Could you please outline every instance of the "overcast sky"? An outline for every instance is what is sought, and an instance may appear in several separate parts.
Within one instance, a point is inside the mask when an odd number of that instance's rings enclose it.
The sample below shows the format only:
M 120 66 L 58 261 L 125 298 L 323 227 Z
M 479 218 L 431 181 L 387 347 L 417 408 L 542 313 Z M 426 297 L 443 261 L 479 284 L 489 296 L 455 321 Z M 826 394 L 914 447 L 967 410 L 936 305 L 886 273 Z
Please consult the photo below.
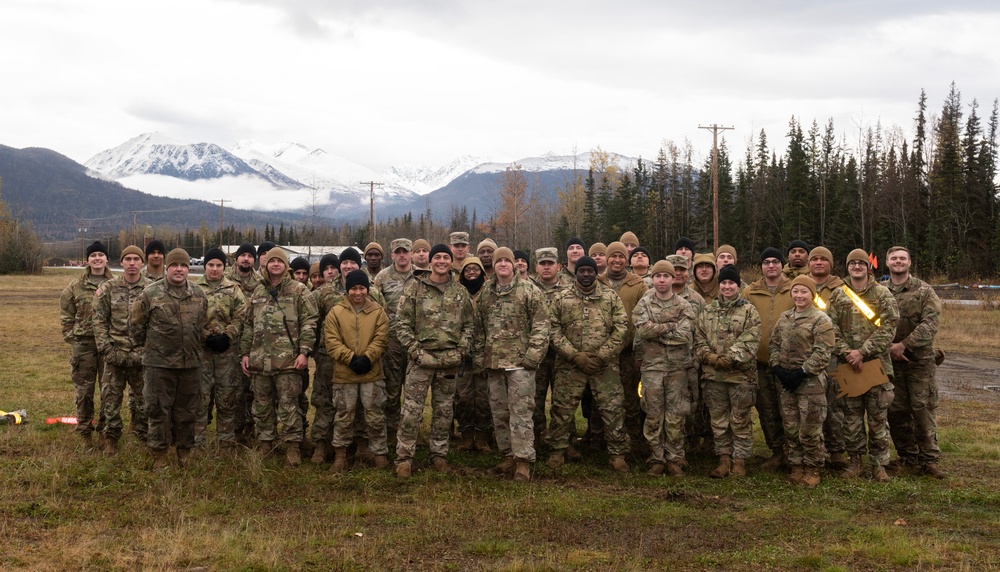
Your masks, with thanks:
M 953 80 L 967 102 L 979 98 L 981 116 L 987 116 L 1000 87 L 1000 6 L 996 2 L 890 1 L 720 1 L 701 3 L 662 0 L 485 2 L 449 0 L 170 0 L 3 0 L 0 40 L 0 145 L 48 147 L 81 162 L 140 133 L 155 131 L 190 142 L 209 141 L 228 147 L 242 138 L 271 143 L 294 141 L 348 158 L 376 170 L 398 164 L 440 166 L 463 154 L 505 162 L 550 151 L 563 154 L 595 148 L 652 158 L 665 140 L 691 140 L 700 157 L 711 147 L 711 134 L 697 126 L 717 123 L 736 128 L 725 135 L 738 158 L 751 137 L 763 129 L 782 152 L 789 118 L 796 115 L 806 125 L 832 117 L 838 130 L 856 142 L 859 125 L 898 125 L 911 134 L 921 87 L 927 91 L 930 111 L 937 113 Z

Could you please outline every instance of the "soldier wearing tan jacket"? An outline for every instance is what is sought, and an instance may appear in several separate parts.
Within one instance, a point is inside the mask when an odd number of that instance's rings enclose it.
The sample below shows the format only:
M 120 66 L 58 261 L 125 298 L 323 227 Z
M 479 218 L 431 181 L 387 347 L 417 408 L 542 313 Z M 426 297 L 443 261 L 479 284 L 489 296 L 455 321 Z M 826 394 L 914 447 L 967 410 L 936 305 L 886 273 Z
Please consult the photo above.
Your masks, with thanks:
M 843 433 L 844 407 L 843 398 L 838 397 L 839 385 L 831 379 L 826 388 L 827 410 L 824 426 L 824 443 L 831 469 L 842 470 L 847 467 L 848 460 Z M 844 284 L 841 278 L 833 274 L 834 259 L 832 253 L 824 246 L 817 246 L 811 250 L 808 256 L 809 277 L 815 282 L 818 301 L 813 301 L 822 311 L 826 312 L 832 294 Z M 837 358 L 833 355 L 827 372 L 831 374 L 837 365 Z

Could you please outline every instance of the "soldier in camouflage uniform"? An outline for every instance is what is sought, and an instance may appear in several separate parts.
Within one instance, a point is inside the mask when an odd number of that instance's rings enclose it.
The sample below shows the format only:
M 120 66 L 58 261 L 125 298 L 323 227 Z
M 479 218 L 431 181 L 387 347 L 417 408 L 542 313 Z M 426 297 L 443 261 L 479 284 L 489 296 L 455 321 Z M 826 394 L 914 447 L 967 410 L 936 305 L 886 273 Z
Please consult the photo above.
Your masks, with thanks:
M 63 339 L 71 345 L 71 374 L 75 392 L 76 414 L 78 422 L 75 431 L 83 440 L 87 448 L 91 448 L 95 407 L 94 403 L 95 385 L 103 375 L 103 363 L 99 356 L 93 329 L 92 308 L 95 293 L 100 286 L 113 277 L 107 266 L 107 247 L 98 241 L 86 248 L 87 268 L 83 275 L 71 281 L 62 292 L 60 298 L 60 313 Z M 101 434 L 103 427 L 99 422 L 96 430 Z
M 574 282 L 570 278 L 560 271 L 560 265 L 558 261 L 558 250 L 554 247 L 539 248 L 535 251 L 536 263 L 536 275 L 530 279 L 541 291 L 545 296 L 546 303 L 549 308 L 553 300 L 562 292 L 573 287 Z M 535 447 L 537 453 L 542 443 L 541 437 L 547 426 L 545 412 L 546 398 L 553 385 L 555 377 L 555 363 L 556 353 L 554 348 L 549 344 L 544 358 L 536 371 L 535 380 L 535 401 L 533 417 L 533 424 Z
M 688 386 L 691 402 L 688 415 L 685 421 L 685 433 L 687 441 L 687 449 L 692 451 L 698 448 L 700 443 L 709 451 L 711 447 L 712 431 L 707 409 L 701 392 L 700 365 L 693 357 L 693 336 L 692 342 L 689 346 L 689 352 L 692 358 L 687 369 Z M 666 257 L 666 261 L 672 264 L 675 271 L 675 277 L 672 284 L 672 292 L 691 304 L 696 316 L 700 314 L 706 305 L 706 301 L 689 283 L 690 259 L 682 254 L 674 254 Z M 686 252 L 687 244 L 691 240 L 683 237 L 678 242 L 679 249 Z M 647 291 L 646 296 L 653 295 Z
M 157 239 L 153 239 L 146 244 L 145 253 L 146 266 L 141 270 L 141 275 L 150 283 L 163 279 L 165 274 L 164 259 L 167 251 L 163 242 Z
M 382 367 L 386 393 L 385 414 L 386 430 L 390 448 L 394 448 L 399 424 L 403 383 L 407 366 L 407 353 L 396 336 L 394 331 L 390 328 L 388 345 L 382 359 Z M 413 275 L 410 252 L 413 246 L 411 240 L 404 238 L 397 238 L 390 243 L 393 264 L 383 270 L 375 277 L 372 289 L 380 292 L 384 298 L 386 312 L 391 322 L 394 318 L 405 284 Z
M 781 384 L 780 396 L 781 412 L 785 436 L 785 456 L 792 470 L 788 483 L 816 487 L 820 481 L 820 470 L 826 461 L 823 443 L 823 424 L 826 417 L 826 385 L 828 381 L 826 374 L 835 341 L 832 323 L 826 313 L 814 306 L 813 299 L 816 294 L 815 283 L 806 275 L 800 275 L 793 280 L 790 292 L 794 308 L 781 314 L 772 332 L 770 348 L 770 368 Z
M 263 262 L 265 281 L 255 291 L 249 301 L 249 307 L 240 342 L 243 373 L 251 376 L 254 395 L 253 413 L 256 424 L 258 444 L 262 451 L 269 452 L 275 439 L 280 439 L 288 445 L 286 449 L 286 463 L 292 467 L 301 464 L 300 444 L 303 439 L 305 414 L 299 402 L 302 392 L 302 371 L 308 368 L 308 359 L 316 344 L 318 311 L 312 297 L 305 286 L 287 276 L 288 260 L 282 249 L 273 248 Z
M 333 399 L 333 385 L 335 374 L 335 365 L 326 348 L 325 335 L 318 335 L 317 347 L 314 355 L 315 367 L 312 384 L 311 403 L 315 410 L 310 434 L 315 447 L 313 454 L 310 460 L 313 464 L 321 464 L 326 461 L 333 436 L 333 429 L 336 411 Z M 327 316 L 334 306 L 342 300 L 343 295 L 336 286 L 342 282 L 339 278 L 339 258 L 332 254 L 321 257 L 319 265 L 325 280 L 322 286 L 312 291 L 312 296 L 318 311 L 317 328 L 323 327 Z
M 169 446 L 175 446 L 179 463 L 183 468 L 190 449 L 194 446 L 195 426 L 201 402 L 201 369 L 203 357 L 204 329 L 207 312 L 207 301 L 203 290 L 187 280 L 190 257 L 183 249 L 178 248 L 169 252 L 165 260 L 166 271 L 165 278 L 150 285 L 139 295 L 132 307 L 129 325 L 130 334 L 135 343 L 143 346 L 144 398 L 149 425 L 147 446 L 154 458 L 153 470 L 166 467 Z
M 619 472 L 628 472 L 628 466 L 624 457 L 628 450 L 629 442 L 623 426 L 624 408 L 618 358 L 629 331 L 628 317 L 621 299 L 613 290 L 597 281 L 596 261 L 587 256 L 582 256 L 575 263 L 576 281 L 573 287 L 564 291 L 553 300 L 549 310 L 552 323 L 552 345 L 556 351 L 556 377 L 553 389 L 551 417 L 552 421 L 547 433 L 547 442 L 553 450 L 546 464 L 550 469 L 557 470 L 563 465 L 577 406 L 588 384 L 592 389 L 597 409 L 604 423 L 606 440 L 612 468 Z
M 261 282 L 261 275 L 255 268 L 257 261 L 257 251 L 251 243 L 242 243 L 235 254 L 234 263 L 226 269 L 225 276 L 229 280 L 238 284 L 247 301 Z M 245 444 L 250 442 L 254 436 L 254 425 L 252 412 L 253 395 L 250 376 L 244 375 L 241 368 L 237 368 L 241 388 L 239 408 L 237 413 L 236 428 L 237 437 L 240 442 Z
M 93 329 L 98 351 L 104 363 L 104 372 L 101 382 L 101 408 L 99 425 L 104 425 L 100 443 L 106 453 L 115 454 L 124 428 L 121 412 L 125 389 L 130 391 L 131 426 L 139 438 L 144 441 L 148 427 L 142 397 L 143 388 L 141 347 L 135 346 L 129 334 L 129 317 L 132 305 L 148 283 L 141 275 L 144 253 L 137 246 L 132 245 L 123 249 L 120 258 L 123 274 L 104 283 L 98 288 L 93 301 Z
M 937 441 L 936 412 L 939 398 L 935 374 L 936 370 L 934 340 L 940 322 L 941 302 L 931 286 L 910 274 L 911 260 L 909 252 L 904 246 L 894 246 L 888 250 L 886 261 L 890 274 L 890 279 L 881 283 L 891 291 L 897 302 L 900 318 L 890 352 L 893 363 L 894 399 L 888 410 L 888 421 L 891 436 L 899 457 L 896 463 L 898 473 L 915 470 L 936 478 L 945 478 L 945 474 L 938 466 L 941 454 Z
M 545 295 L 530 281 L 521 279 L 514 270 L 514 254 L 508 247 L 500 247 L 493 252 L 494 276 L 486 283 L 475 306 L 475 331 L 473 349 L 473 370 L 485 370 L 489 391 L 489 401 L 498 448 L 504 456 L 504 461 L 490 471 L 497 475 L 513 472 L 514 480 L 525 482 L 530 479 L 530 464 L 536 460 L 532 419 L 534 411 L 535 385 L 535 372 L 544 357 L 549 345 L 550 325 Z
M 824 423 L 824 443 L 828 456 L 828 463 L 833 470 L 844 470 L 848 464 L 843 433 L 843 421 L 844 417 L 843 398 L 838 396 L 840 385 L 828 377 L 826 394 L 827 400 L 827 414 Z M 816 283 L 817 306 L 825 312 L 831 295 L 843 285 L 843 280 L 832 274 L 834 259 L 832 253 L 824 246 L 817 246 L 809 252 L 809 277 Z M 838 365 L 837 357 L 833 354 L 826 372 L 831 375 Z
M 683 476 L 684 448 L 684 424 L 692 406 L 687 374 L 692 361 L 693 326 L 697 316 L 694 307 L 672 291 L 675 269 L 669 261 L 662 260 L 655 263 L 651 269 L 654 290 L 640 300 L 631 316 L 635 328 L 634 353 L 642 372 L 642 404 L 645 412 L 644 435 L 651 449 L 649 476 L 663 475 L 665 465 L 670 476 Z
M 437 244 L 430 251 L 431 272 L 406 283 L 392 326 L 409 359 L 404 387 L 404 399 L 397 439 L 396 458 L 396 475 L 400 478 L 410 478 L 412 471 L 412 462 L 428 390 L 431 391 L 432 412 L 430 443 L 431 462 L 435 470 L 448 471 L 446 458 L 449 447 L 449 435 L 453 417 L 453 401 L 458 371 L 469 348 L 473 331 L 473 307 L 468 292 L 451 273 L 452 259 L 451 251 L 446 245 Z
M 861 474 L 862 458 L 866 450 L 865 417 L 868 425 L 867 446 L 873 478 L 883 483 L 889 480 L 885 467 L 889 460 L 890 438 L 886 413 L 894 397 L 892 378 L 893 372 L 889 351 L 899 319 L 898 306 L 891 292 L 885 287 L 878 284 L 870 273 L 871 268 L 867 253 L 860 249 L 854 249 L 847 257 L 849 282 L 831 296 L 827 311 L 835 327 L 836 345 L 834 353 L 842 363 L 850 364 L 856 371 L 861 371 L 864 361 L 879 359 L 890 380 L 869 390 L 859 397 L 844 397 L 844 436 L 850 460 L 842 476 L 853 479 Z M 867 318 L 845 292 L 846 287 L 852 289 L 875 314 L 871 319 Z
M 212 248 L 204 256 L 205 273 L 196 283 L 205 293 L 208 303 L 208 309 L 205 328 L 206 334 L 202 372 L 202 401 L 197 423 L 195 439 L 197 446 L 205 445 L 206 431 L 213 405 L 216 411 L 216 435 L 220 448 L 231 452 L 237 444 L 236 436 L 237 422 L 242 402 L 242 382 L 240 376 L 238 347 L 247 310 L 247 300 L 238 284 L 224 277 L 227 258 L 222 249 Z
M 737 477 L 745 476 L 745 460 L 750 457 L 753 442 L 751 410 L 756 400 L 757 366 L 756 356 L 760 339 L 760 317 L 754 305 L 739 295 L 740 274 L 733 265 L 728 265 L 719 270 L 719 296 L 699 315 L 695 330 L 694 345 L 695 357 L 702 364 L 703 390 L 712 423 L 715 452 L 719 459 L 719 466 L 709 473 L 711 478 L 723 478 L 730 475 Z

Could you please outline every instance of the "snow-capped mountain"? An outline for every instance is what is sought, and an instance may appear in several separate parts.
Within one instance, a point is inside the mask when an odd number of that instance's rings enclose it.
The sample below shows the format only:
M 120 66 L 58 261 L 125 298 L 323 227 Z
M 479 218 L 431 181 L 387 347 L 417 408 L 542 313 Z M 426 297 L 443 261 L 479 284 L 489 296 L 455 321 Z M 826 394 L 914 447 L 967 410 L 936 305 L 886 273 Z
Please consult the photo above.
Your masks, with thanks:
M 514 163 L 520 164 L 522 170 L 526 172 L 585 170 L 589 168 L 592 155 L 591 151 L 572 155 L 558 155 L 553 152 L 549 152 L 539 157 L 527 157 L 511 163 L 482 163 L 469 170 L 470 173 L 480 174 L 491 173 L 502 173 Z M 625 168 L 634 163 L 636 159 L 615 153 L 607 153 L 609 162 L 621 169 Z
M 436 169 L 430 167 L 405 165 L 390 167 L 383 172 L 385 178 L 396 181 L 399 185 L 407 188 L 418 194 L 423 195 L 445 186 L 462 174 L 483 163 L 488 163 L 491 159 L 466 155 L 458 158 L 448 164 Z

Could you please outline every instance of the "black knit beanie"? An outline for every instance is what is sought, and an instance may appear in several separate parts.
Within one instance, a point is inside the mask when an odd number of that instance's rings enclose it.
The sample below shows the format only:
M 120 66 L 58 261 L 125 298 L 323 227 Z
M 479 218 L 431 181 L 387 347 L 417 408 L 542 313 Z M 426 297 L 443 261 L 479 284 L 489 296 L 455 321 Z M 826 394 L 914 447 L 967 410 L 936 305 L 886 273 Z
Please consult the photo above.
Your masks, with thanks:
M 359 268 L 358 270 L 354 270 L 347 274 L 345 281 L 345 290 L 348 291 L 354 286 L 360 285 L 364 286 L 366 290 L 370 290 L 370 283 L 367 274 Z
M 99 241 L 96 241 L 87 247 L 86 252 L 86 256 L 89 258 L 90 255 L 96 252 L 99 252 L 105 254 L 105 256 L 108 256 L 108 250 L 106 246 Z
M 572 245 L 576 244 L 580 246 L 585 249 L 584 243 L 581 239 L 577 237 L 573 237 L 568 240 L 565 246 L 566 251 Z
M 164 243 L 158 239 L 153 239 L 146 245 L 145 249 L 145 253 L 148 259 L 149 254 L 155 250 L 165 255 L 167 252 Z
M 335 266 L 339 271 L 339 260 L 336 254 L 325 254 L 320 260 L 320 272 L 323 273 L 328 266 Z
M 452 260 L 454 259 L 451 250 L 447 245 L 439 243 L 433 246 L 430 251 L 429 256 L 429 260 L 432 260 L 436 254 L 441 253 L 446 253 Z
M 355 262 L 358 266 L 360 268 L 362 262 L 360 252 L 352 247 L 350 247 L 341 252 L 339 256 L 338 270 L 342 264 L 345 260 L 350 260 Z
M 578 272 L 581 267 L 586 266 L 593 268 L 595 272 L 599 272 L 596 262 L 594 259 L 588 256 L 583 256 L 576 262 L 574 272 Z
M 269 241 L 265 241 L 260 244 L 257 249 L 257 257 L 259 258 L 265 253 L 271 250 L 276 247 L 276 243 Z
M 637 246 L 629 255 L 629 262 L 631 265 L 631 260 L 634 255 L 638 252 L 644 253 L 646 255 L 648 263 L 652 264 L 652 257 L 648 250 L 641 246 Z
M 776 248 L 772 247 L 768 247 L 762 251 L 759 259 L 761 264 L 766 260 L 770 258 L 777 258 L 783 265 L 785 262 L 785 258 L 781 251 Z
M 810 248 L 807 243 L 801 240 L 796 239 L 791 241 L 788 245 L 786 252 L 790 252 L 794 248 L 801 248 L 809 252 Z
M 514 250 L 513 252 L 515 260 L 522 259 L 530 263 L 530 256 L 526 251 L 522 250 Z
M 218 260 L 222 262 L 224 267 L 227 263 L 227 257 L 225 253 L 219 248 L 212 248 L 205 253 L 204 258 L 204 263 L 207 265 L 208 260 Z
M 690 238 L 686 237 L 680 237 L 675 243 L 674 248 L 674 252 L 683 247 L 693 252 L 695 251 L 695 246 L 693 242 Z
M 725 266 L 719 271 L 718 280 L 720 284 L 724 281 L 729 280 L 738 284 L 742 283 L 738 269 L 734 265 L 730 264 Z
M 300 270 L 309 271 L 310 264 L 307 258 L 301 257 L 295 257 L 290 263 L 290 267 L 293 272 Z
M 257 251 L 251 243 L 244 243 L 239 246 L 234 256 L 234 259 L 237 258 L 243 254 L 251 254 L 256 260 L 257 256 Z

